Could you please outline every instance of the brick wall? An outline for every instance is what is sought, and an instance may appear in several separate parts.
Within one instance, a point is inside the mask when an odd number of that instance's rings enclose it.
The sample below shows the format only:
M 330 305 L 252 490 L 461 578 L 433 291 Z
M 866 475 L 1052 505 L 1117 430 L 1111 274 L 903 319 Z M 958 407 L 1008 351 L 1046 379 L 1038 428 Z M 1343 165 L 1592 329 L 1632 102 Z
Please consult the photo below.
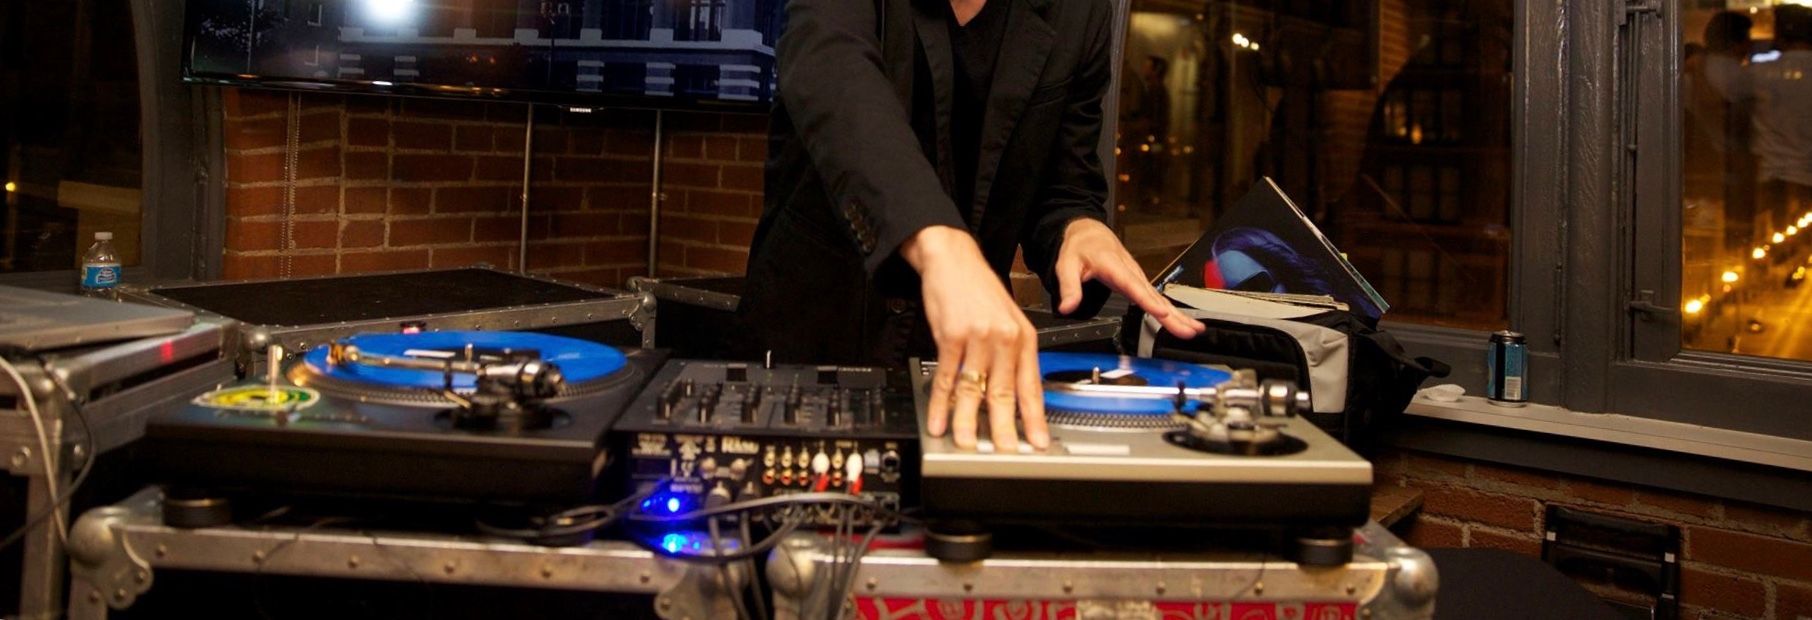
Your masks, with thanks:
M 225 129 L 227 232 L 223 269 L 227 279 L 303 276 L 487 264 L 516 269 L 521 220 L 520 192 L 526 107 L 513 104 L 312 94 L 298 95 L 295 209 L 285 218 L 290 93 L 229 89 L 225 94 Z M 629 276 L 645 274 L 654 114 L 644 110 L 610 110 L 580 115 L 544 107 L 537 111 L 530 188 L 528 268 L 534 273 L 617 287 Z M 665 183 L 664 243 L 660 271 L 664 274 L 736 273 L 742 271 L 748 239 L 758 212 L 765 118 L 755 115 L 672 113 Z M 286 244 L 283 231 L 286 218 L 291 230 Z
M 486 264 L 505 269 L 516 268 L 521 213 L 519 193 L 526 112 L 523 104 L 316 94 L 294 95 L 299 109 L 294 212 L 284 217 L 290 93 L 231 89 L 224 91 L 227 230 L 223 275 L 229 279 L 293 277 Z M 529 271 L 603 286 L 621 286 L 628 277 L 646 274 L 654 112 L 638 110 L 603 110 L 584 115 L 543 107 L 537 110 L 531 171 Z M 768 119 L 759 113 L 668 112 L 665 116 L 658 276 L 742 274 L 761 207 Z M 1012 282 L 1023 303 L 1043 302 L 1041 285 L 1020 267 Z M 284 242 L 283 223 L 290 223 L 289 242 Z
M 1417 488 L 1425 491 L 1425 507 L 1409 526 L 1406 540 L 1420 547 L 1479 547 L 1498 548 L 1538 557 L 1546 504 L 1559 504 L 1643 520 L 1680 525 L 1684 534 L 1681 599 L 1684 618 L 1760 618 L 1777 619 L 1812 618 L 1812 515 L 1710 498 L 1415 453 L 1388 454 L 1376 461 L 1379 484 Z M 1635 598 L 1600 586 L 1593 590 L 1617 598 Z

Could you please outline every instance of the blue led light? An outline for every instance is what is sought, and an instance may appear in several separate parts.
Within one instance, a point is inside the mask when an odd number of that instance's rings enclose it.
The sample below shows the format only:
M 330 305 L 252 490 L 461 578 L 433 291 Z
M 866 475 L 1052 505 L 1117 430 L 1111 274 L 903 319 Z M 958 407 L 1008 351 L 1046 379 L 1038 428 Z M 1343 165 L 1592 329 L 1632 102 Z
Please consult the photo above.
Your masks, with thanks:
M 687 542 L 687 537 L 679 533 L 668 533 L 661 540 L 660 547 L 671 554 L 677 554 L 684 547 Z
M 669 513 L 674 514 L 678 514 L 681 510 L 681 500 L 677 497 L 669 497 L 666 502 L 666 508 Z

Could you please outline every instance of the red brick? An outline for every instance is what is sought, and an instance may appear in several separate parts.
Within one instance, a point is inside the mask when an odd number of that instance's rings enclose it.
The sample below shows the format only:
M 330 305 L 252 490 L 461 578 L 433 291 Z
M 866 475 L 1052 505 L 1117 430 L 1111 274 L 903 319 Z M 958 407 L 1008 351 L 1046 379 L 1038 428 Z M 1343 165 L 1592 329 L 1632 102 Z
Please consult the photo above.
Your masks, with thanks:
M 349 214 L 382 213 L 386 211 L 387 207 L 386 188 L 380 187 L 349 187 L 344 190 L 344 212 Z
M 553 177 L 562 181 L 599 182 L 608 181 L 613 178 L 612 163 L 596 158 L 569 156 L 555 158 L 553 169 Z M 538 157 L 534 165 L 538 171 L 546 168 Z
M 1562 480 L 1558 475 L 1527 469 L 1490 465 L 1482 463 L 1472 463 L 1472 475 L 1476 479 L 1499 482 L 1522 487 L 1549 490 L 1559 490 L 1562 486 Z
M 1408 454 L 1405 473 L 1409 478 L 1444 478 L 1463 479 L 1467 477 L 1467 463 L 1417 454 Z
M 281 267 L 284 259 L 288 258 L 289 266 L 287 277 L 305 277 L 337 274 L 337 257 L 330 253 L 321 253 L 307 254 L 291 253 L 286 255 L 278 257 L 279 275 L 283 275 Z
M 744 137 L 739 140 L 738 160 L 750 162 L 761 162 L 767 160 L 768 142 L 765 137 Z
M 239 120 L 230 119 L 224 123 L 223 148 L 230 150 L 239 150 L 278 147 L 284 146 L 287 142 L 287 119 L 282 116 Z
M 532 245 L 528 253 L 528 265 L 530 269 L 545 269 L 561 267 L 579 266 L 584 264 L 584 244 L 578 243 L 543 243 Z
M 344 178 L 351 180 L 388 180 L 390 175 L 389 155 L 382 152 L 346 152 L 344 156 Z
M 520 242 L 522 231 L 522 221 L 520 216 L 505 216 L 501 217 L 482 217 L 475 219 L 474 240 L 478 242 L 503 242 L 507 241 Z M 531 218 L 530 222 L 531 232 L 536 223 L 535 219 Z
M 584 207 L 585 188 L 579 187 L 565 187 L 531 186 L 530 191 L 530 199 L 533 207 L 532 211 L 550 210 L 555 211 L 577 211 Z
M 1801 581 L 1812 582 L 1812 544 L 1700 526 L 1692 526 L 1687 529 L 1688 550 L 1686 555 L 1689 559 L 1747 572 Z
M 1575 498 L 1593 503 L 1621 507 L 1625 507 L 1634 502 L 1635 496 L 1633 489 L 1623 486 L 1616 486 L 1578 479 L 1569 479 L 1566 484 L 1567 493 Z
M 223 90 L 223 103 L 227 117 L 238 117 L 267 114 L 280 113 L 287 110 L 287 95 L 271 91 L 245 90 L 234 88 L 228 88 Z
M 280 223 L 273 221 L 249 221 L 238 218 L 229 218 L 226 227 L 226 249 L 238 251 L 264 251 L 281 249 L 281 232 Z
M 705 148 L 704 157 L 711 160 L 722 161 L 735 161 L 737 157 L 737 138 L 730 136 L 710 136 L 705 138 Z
M 1470 489 L 1440 486 L 1426 488 L 1424 510 L 1430 514 L 1446 516 L 1460 520 L 1476 522 L 1517 531 L 1534 532 L 1536 528 L 1535 524 L 1536 502 L 1530 499 L 1481 493 Z
M 412 154 L 398 154 L 393 157 L 394 176 L 396 180 L 409 182 L 448 181 L 463 181 L 471 178 L 473 169 L 472 157 L 460 155 Z
M 247 183 L 284 181 L 284 155 L 280 153 L 266 153 L 264 154 L 245 154 L 228 156 L 226 163 L 228 182 Z
M 583 155 L 599 155 L 603 153 L 606 139 L 602 129 L 591 127 L 571 127 L 568 132 L 568 149 L 571 153 Z
M 1731 502 L 1724 505 L 1724 524 L 1733 529 L 1738 529 L 1791 539 L 1805 541 L 1812 540 L 1807 515 L 1763 506 Z
M 389 145 L 389 122 L 386 118 L 360 117 L 352 117 L 347 120 L 347 144 L 351 146 L 380 147 L 385 147 Z
M 636 186 L 615 186 L 593 187 L 587 189 L 588 199 L 588 208 L 595 210 L 620 209 L 647 209 L 650 201 L 650 193 L 646 184 Z M 675 205 L 680 203 L 671 197 L 666 205 Z
M 476 162 L 475 178 L 479 180 L 520 182 L 523 172 L 523 163 L 521 157 L 502 156 L 478 156 Z
M 493 128 L 493 150 L 497 152 L 513 153 L 519 157 L 524 148 L 524 130 L 522 125 L 518 124 Z
M 507 187 L 444 187 L 434 190 L 434 212 L 441 213 L 501 212 L 512 210 L 514 201 L 514 196 L 518 190 Z
M 394 247 L 434 244 L 465 243 L 471 241 L 473 220 L 465 217 L 404 220 L 394 220 L 389 224 L 388 245 Z
M 454 133 L 454 147 L 458 150 L 490 151 L 493 147 L 493 136 L 495 132 L 491 126 L 469 125 L 462 125 L 455 128 Z
M 1802 618 L 1812 618 L 1812 584 L 1805 585 L 1780 582 L 1775 583 L 1775 611 L 1776 617 L 1782 620 L 1794 620 Z
M 1533 557 L 1539 557 L 1541 552 L 1541 542 L 1539 538 L 1529 534 L 1508 534 L 1474 526 L 1469 532 L 1468 547 L 1499 549 Z
M 642 235 L 645 239 L 649 228 L 650 216 L 646 213 L 632 213 L 619 214 L 619 221 L 617 230 L 618 234 Z
M 440 248 L 432 250 L 431 266 L 435 268 L 473 266 L 481 263 L 501 269 L 513 269 L 516 250 L 514 246 L 489 246 L 483 247 Z
M 336 247 L 338 240 L 339 224 L 338 220 L 305 220 L 292 222 L 291 233 L 291 247 L 295 249 L 330 249 Z
M 386 238 L 386 223 L 380 220 L 353 220 L 344 222 L 340 232 L 339 248 L 365 248 L 382 246 Z
M 295 187 L 294 214 L 308 215 L 313 214 L 338 214 L 340 209 L 340 189 L 338 185 L 316 185 Z
M 692 246 L 687 249 L 686 260 L 686 267 L 730 274 L 739 274 L 745 272 L 748 255 L 747 250 L 729 250 L 718 248 L 698 246 Z
M 431 201 L 432 191 L 426 188 L 391 188 L 389 192 L 388 211 L 390 215 L 419 215 L 431 213 Z
M 646 260 L 647 243 L 643 240 L 629 239 L 627 240 L 612 240 L 587 243 L 584 247 L 584 264 L 591 266 L 625 264 L 636 264 Z
M 430 261 L 430 252 L 424 248 L 414 250 L 394 250 L 363 252 L 347 252 L 340 255 L 340 273 L 358 273 L 380 271 L 391 271 L 428 268 Z
M 614 131 L 606 135 L 605 154 L 631 156 L 648 157 L 652 156 L 654 142 L 652 133 L 645 131 Z
M 670 134 L 666 148 L 666 153 L 669 157 L 681 159 L 701 159 L 704 155 L 704 137 L 696 135 L 682 135 Z
M 555 171 L 558 158 L 550 155 L 537 155 L 532 158 L 530 169 L 530 178 L 531 184 L 555 180 Z M 596 160 L 589 158 L 578 158 L 582 160 L 591 161 L 603 165 L 608 163 L 601 160 Z M 597 173 L 607 177 L 611 174 L 610 170 L 605 169 Z M 515 178 L 520 179 L 520 172 L 518 172 Z M 571 181 L 574 179 L 559 179 L 563 181 Z M 516 159 L 520 161 L 519 155 Z
M 561 280 L 606 287 L 621 287 L 623 278 L 622 270 L 613 268 L 605 269 L 586 269 L 569 271 L 565 270 L 559 271 L 553 275 Z
M 685 193 L 684 210 L 689 213 L 710 214 L 740 217 L 758 217 L 760 213 L 759 199 L 749 194 L 693 189 L 687 189 Z
M 1463 530 L 1459 524 L 1417 516 L 1412 519 L 1404 536 L 1405 541 L 1416 547 L 1429 548 L 1453 548 L 1463 546 Z
M 556 237 L 591 237 L 617 233 L 617 215 L 609 213 L 586 212 L 562 213 L 553 216 L 550 233 Z
M 755 192 L 763 192 L 764 184 L 764 168 L 760 166 L 748 165 L 727 165 L 723 167 L 722 188 Z
M 720 165 L 678 162 L 667 162 L 664 167 L 662 180 L 665 188 L 716 188 L 718 184 Z
M 274 215 L 282 213 L 283 188 L 273 186 L 261 186 L 259 187 L 231 187 L 226 190 L 226 211 L 229 216 L 242 217 L 265 215 Z
M 723 244 L 747 247 L 751 244 L 756 224 L 752 222 L 726 220 L 718 222 L 718 241 Z
M 339 139 L 341 135 L 341 120 L 344 116 L 341 109 L 337 107 L 302 114 L 299 118 L 299 125 L 298 137 L 300 143 L 311 143 Z
M 1685 515 L 1707 519 L 1715 519 L 1720 509 L 1716 500 L 1694 496 L 1680 495 L 1647 490 L 1636 492 L 1635 504 L 1630 507 L 1634 511 L 1667 515 Z
M 341 176 L 341 153 L 337 146 L 303 148 L 298 155 L 295 176 L 297 180 L 331 178 Z
M 717 236 L 715 220 L 680 214 L 663 214 L 661 224 L 661 232 L 663 237 L 685 241 L 694 241 L 708 243 L 715 243 Z
M 229 250 L 223 258 L 222 273 L 224 279 L 231 280 L 263 279 L 277 277 L 279 273 L 277 255 L 244 255 Z
M 567 152 L 567 128 L 561 127 L 538 126 L 534 132 L 534 152 L 554 154 Z
M 658 259 L 663 268 L 670 266 L 685 267 L 685 255 L 686 247 L 668 239 L 661 239 L 658 243 Z
M 447 150 L 451 148 L 453 137 L 453 127 L 445 122 L 396 122 L 391 125 L 391 135 L 395 148 L 403 149 Z
M 1756 617 L 1764 614 L 1766 606 L 1766 592 L 1762 583 L 1751 579 L 1741 578 L 1706 571 L 1698 567 L 1688 565 L 1681 569 L 1681 603 L 1743 616 Z

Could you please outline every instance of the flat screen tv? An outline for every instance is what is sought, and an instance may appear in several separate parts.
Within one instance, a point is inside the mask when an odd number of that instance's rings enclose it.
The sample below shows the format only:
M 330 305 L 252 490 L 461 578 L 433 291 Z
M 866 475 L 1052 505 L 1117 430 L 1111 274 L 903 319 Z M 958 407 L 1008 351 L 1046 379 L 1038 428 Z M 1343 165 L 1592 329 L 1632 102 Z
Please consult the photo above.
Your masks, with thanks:
M 589 106 L 687 107 L 704 106 L 760 107 L 770 100 L 775 86 L 773 47 L 782 24 L 784 0 L 187 0 L 184 80 L 195 83 L 310 89 L 333 89 L 416 95 L 465 96 Z

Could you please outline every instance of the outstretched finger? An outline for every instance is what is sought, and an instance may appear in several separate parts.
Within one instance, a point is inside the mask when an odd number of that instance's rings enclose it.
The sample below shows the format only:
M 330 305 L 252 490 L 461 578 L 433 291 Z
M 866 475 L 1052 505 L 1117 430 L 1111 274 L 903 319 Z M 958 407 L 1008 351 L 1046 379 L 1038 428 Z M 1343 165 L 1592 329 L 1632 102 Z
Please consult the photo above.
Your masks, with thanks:
M 1042 377 L 1038 362 L 1036 339 L 1021 345 L 1020 362 L 1017 370 L 1019 413 L 1027 441 L 1037 448 L 1048 448 L 1050 443 L 1050 434 L 1046 420 L 1043 399 Z
M 961 369 L 954 388 L 955 398 L 954 409 L 951 415 L 952 436 L 958 447 L 973 448 L 977 443 L 978 414 L 985 391 L 988 378 L 986 374 L 991 367 L 992 353 L 990 345 L 983 338 L 970 338 L 965 342 Z
M 953 346 L 940 343 L 938 362 L 933 375 L 927 408 L 927 430 L 931 436 L 942 436 L 948 430 L 954 387 L 962 363 L 960 344 Z

